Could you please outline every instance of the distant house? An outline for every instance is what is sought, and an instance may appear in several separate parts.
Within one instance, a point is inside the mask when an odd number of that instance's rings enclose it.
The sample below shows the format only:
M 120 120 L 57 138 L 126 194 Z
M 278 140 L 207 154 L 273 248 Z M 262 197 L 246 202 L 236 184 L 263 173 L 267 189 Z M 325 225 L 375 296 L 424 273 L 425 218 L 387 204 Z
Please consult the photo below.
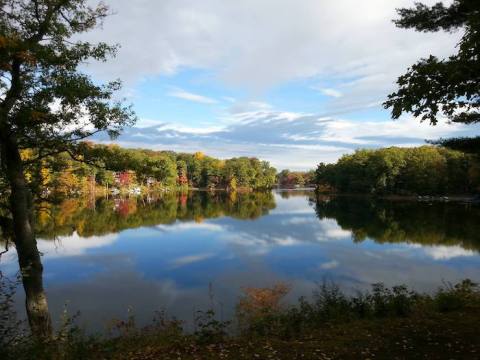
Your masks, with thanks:
M 155 178 L 151 177 L 148 177 L 146 180 L 147 187 L 148 186 L 150 186 L 156 183 L 156 182 Z
M 115 172 L 113 173 L 115 184 L 121 187 L 128 187 L 134 183 L 135 183 L 136 179 L 136 175 L 134 171 L 128 170 L 127 171 Z
M 130 194 L 135 195 L 139 195 L 141 194 L 141 190 L 140 187 L 134 187 L 130 189 L 129 192 Z

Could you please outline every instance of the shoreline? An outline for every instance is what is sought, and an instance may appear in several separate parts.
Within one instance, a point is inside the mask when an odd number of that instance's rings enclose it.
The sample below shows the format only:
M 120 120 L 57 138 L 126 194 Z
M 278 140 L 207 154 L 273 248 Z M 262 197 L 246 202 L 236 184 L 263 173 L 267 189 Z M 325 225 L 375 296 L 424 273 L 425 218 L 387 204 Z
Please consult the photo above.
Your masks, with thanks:
M 347 197 L 370 198 L 381 200 L 398 201 L 408 201 L 427 202 L 425 203 L 434 202 L 457 202 L 472 203 L 470 204 L 480 203 L 480 199 L 479 195 L 474 194 L 454 195 L 441 195 L 435 196 L 407 195 L 398 195 L 394 194 L 390 195 L 361 194 L 355 193 L 317 193 L 316 196 L 319 197 L 326 196 Z
M 181 321 L 167 316 L 165 312 L 159 312 L 150 325 L 138 327 L 132 314 L 125 320 L 117 319 L 109 332 L 88 336 L 72 318 L 48 342 L 39 342 L 21 331 L 8 333 L 11 340 L 8 347 L 0 348 L 0 357 L 10 360 L 45 359 L 143 359 L 320 359 L 404 359 L 417 358 L 454 359 L 461 353 L 474 356 L 480 352 L 480 343 L 476 329 L 480 318 L 480 293 L 477 284 L 467 279 L 454 285 L 441 287 L 432 294 L 414 292 L 405 286 L 385 287 L 381 284 L 372 285 L 372 291 L 361 293 L 355 296 L 346 296 L 333 284 L 319 285 L 318 294 L 309 300 L 301 297 L 295 305 L 286 306 L 281 301 L 289 291 L 287 286 L 279 284 L 271 288 L 249 288 L 240 299 L 237 306 L 236 321 L 220 319 L 213 308 L 200 312 L 193 332 L 186 331 Z

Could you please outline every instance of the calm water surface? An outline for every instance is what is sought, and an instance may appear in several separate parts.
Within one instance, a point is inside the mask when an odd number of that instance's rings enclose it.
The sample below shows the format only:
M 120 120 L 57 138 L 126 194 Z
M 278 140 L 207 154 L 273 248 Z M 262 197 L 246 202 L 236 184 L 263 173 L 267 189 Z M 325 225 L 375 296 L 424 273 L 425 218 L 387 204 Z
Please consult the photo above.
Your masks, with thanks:
M 228 195 L 224 193 L 193 192 L 187 195 L 165 195 L 158 199 L 69 200 L 53 210 L 52 216 L 40 215 L 38 222 L 39 249 L 43 253 L 44 281 L 53 318 L 58 318 L 66 302 L 70 313 L 81 311 L 80 322 L 92 329 L 102 329 L 110 318 L 126 318 L 128 308 L 132 308 L 140 324 L 148 322 L 156 310 L 164 309 L 170 314 L 191 323 L 196 310 L 212 307 L 224 318 L 231 318 L 242 287 L 267 287 L 279 282 L 288 283 L 293 288 L 286 301 L 293 301 L 301 295 L 308 295 L 318 282 L 328 279 L 337 282 L 346 292 L 369 288 L 371 283 L 382 282 L 388 285 L 407 284 L 420 291 L 432 291 L 444 281 L 454 282 L 468 277 L 480 282 L 480 208 L 472 205 L 445 203 L 430 204 L 407 201 L 375 201 L 367 198 L 323 197 L 317 200 L 312 192 L 282 192 Z M 0 259 L 0 271 L 13 277 L 18 270 L 16 254 L 12 250 Z M 23 296 L 20 290 L 17 302 L 19 313 L 23 312 Z

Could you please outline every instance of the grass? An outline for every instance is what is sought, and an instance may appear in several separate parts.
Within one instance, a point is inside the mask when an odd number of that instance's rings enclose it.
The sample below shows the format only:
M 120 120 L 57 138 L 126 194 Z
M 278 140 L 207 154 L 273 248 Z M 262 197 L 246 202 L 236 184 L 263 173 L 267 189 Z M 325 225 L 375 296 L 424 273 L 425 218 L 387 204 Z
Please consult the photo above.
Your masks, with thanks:
M 422 294 L 411 291 L 405 285 L 387 288 L 381 284 L 374 284 L 371 291 L 347 297 L 334 283 L 322 283 L 308 301 L 302 297 L 295 306 L 282 306 L 282 299 L 290 289 L 283 283 L 270 288 L 247 288 L 238 303 L 236 324 L 218 320 L 213 310 L 198 313 L 195 332 L 186 334 L 183 330 L 181 322 L 168 318 L 160 312 L 148 327 L 137 328 L 133 315 L 124 321 L 118 321 L 113 324 L 110 336 L 88 336 L 75 326 L 73 320 L 66 318 L 65 325 L 49 343 L 40 343 L 28 336 L 18 337 L 0 347 L 0 358 L 5 359 L 279 359 L 471 359 L 480 358 L 480 334 L 477 327 L 480 322 L 480 292 L 478 286 L 468 279 L 455 285 L 445 285 L 433 294 Z M 8 304 L 0 309 L 7 310 Z

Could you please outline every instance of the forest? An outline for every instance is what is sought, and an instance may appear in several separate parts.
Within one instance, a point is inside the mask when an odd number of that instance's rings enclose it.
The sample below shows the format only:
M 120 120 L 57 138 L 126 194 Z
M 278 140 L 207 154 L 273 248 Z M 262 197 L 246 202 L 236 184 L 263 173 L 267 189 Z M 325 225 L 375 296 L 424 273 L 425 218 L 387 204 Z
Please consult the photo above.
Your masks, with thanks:
M 315 171 L 313 170 L 308 171 L 304 172 L 300 171 L 291 171 L 286 169 L 279 172 L 277 176 L 278 180 L 278 183 L 281 188 L 294 188 L 309 187 L 313 187 L 315 182 Z
M 89 193 L 100 194 L 137 194 L 152 191 L 182 189 L 200 189 L 238 191 L 270 189 L 278 185 L 282 188 L 297 188 L 315 186 L 319 192 L 336 193 L 391 195 L 469 195 L 478 193 L 480 186 L 480 163 L 476 155 L 431 145 L 412 148 L 393 147 L 377 149 L 358 149 L 352 154 L 343 155 L 335 164 L 320 163 L 315 171 L 297 171 L 283 170 L 279 172 L 267 162 L 256 158 L 242 157 L 221 160 L 208 156 L 201 152 L 189 153 L 123 148 L 117 145 L 107 145 L 84 142 L 80 147 L 79 155 L 75 159 L 66 151 L 45 158 L 40 162 L 34 162 L 26 168 L 26 177 L 31 187 L 39 189 L 36 193 L 46 198 L 62 198 Z M 32 149 L 22 150 L 22 157 L 27 164 L 29 159 L 37 156 Z
M 255 158 L 241 157 L 224 160 L 217 159 L 198 152 L 193 154 L 141 149 L 129 149 L 114 145 L 103 145 L 86 142 L 80 145 L 80 153 L 74 160 L 69 152 L 64 152 L 43 158 L 41 162 L 32 163 L 26 170 L 26 177 L 30 184 L 46 197 L 61 197 L 91 193 L 138 193 L 153 190 L 184 188 L 195 188 L 237 190 L 247 190 L 268 189 L 276 185 L 276 170 L 267 162 Z M 25 162 L 39 155 L 28 149 L 21 152 Z
M 315 180 L 318 191 L 323 192 L 354 193 L 368 194 L 423 195 L 443 195 L 452 194 L 461 195 L 478 193 L 480 186 L 480 163 L 475 155 L 452 150 L 436 146 L 426 145 L 421 147 L 411 148 L 389 147 L 375 150 L 369 149 L 361 149 L 352 154 L 342 156 L 335 164 L 328 164 L 320 163 L 316 169 Z

